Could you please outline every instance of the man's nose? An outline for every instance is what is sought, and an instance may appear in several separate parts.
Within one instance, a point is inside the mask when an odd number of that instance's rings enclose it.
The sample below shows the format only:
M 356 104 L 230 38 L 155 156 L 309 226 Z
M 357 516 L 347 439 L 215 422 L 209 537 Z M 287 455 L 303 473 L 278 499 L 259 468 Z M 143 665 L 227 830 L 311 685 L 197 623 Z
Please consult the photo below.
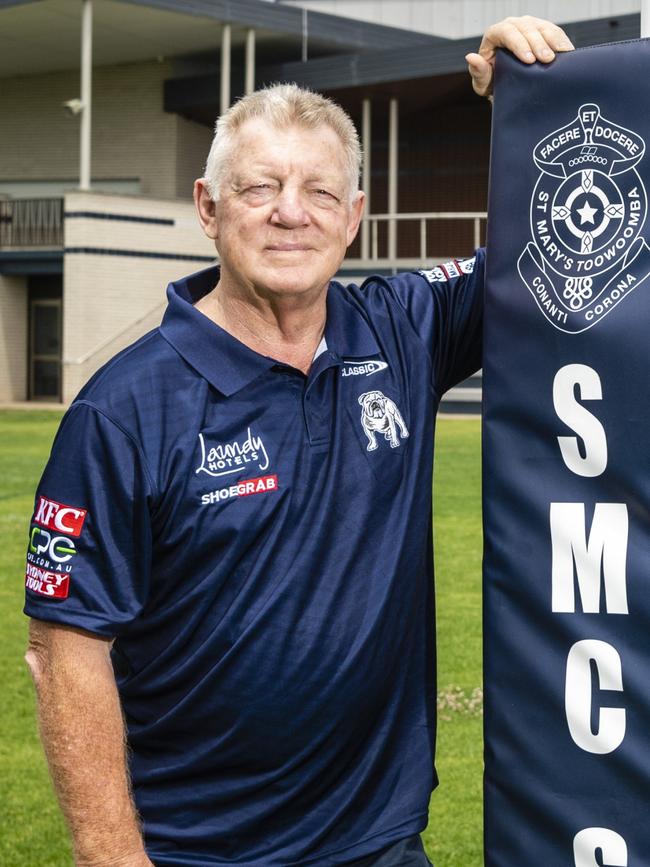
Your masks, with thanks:
M 290 228 L 295 228 L 306 225 L 310 222 L 309 214 L 301 190 L 290 186 L 286 186 L 280 192 L 275 201 L 275 206 L 271 219 L 274 224 Z

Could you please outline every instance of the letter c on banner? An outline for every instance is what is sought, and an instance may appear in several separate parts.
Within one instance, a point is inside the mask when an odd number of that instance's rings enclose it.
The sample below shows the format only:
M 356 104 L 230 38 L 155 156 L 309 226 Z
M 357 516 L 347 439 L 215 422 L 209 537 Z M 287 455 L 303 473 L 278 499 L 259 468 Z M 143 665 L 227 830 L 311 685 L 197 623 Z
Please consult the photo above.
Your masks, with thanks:
M 580 395 L 583 400 L 602 400 L 601 382 L 598 373 L 590 367 L 580 364 L 571 364 L 563 367 L 556 374 L 553 385 L 553 400 L 556 413 L 560 419 L 577 433 L 584 441 L 585 457 L 580 454 L 576 437 L 557 437 L 563 459 L 567 467 L 577 475 L 590 478 L 602 475 L 607 464 L 607 443 L 604 429 L 599 420 L 576 400 L 574 389 L 577 384 L 580 389 Z
M 577 833 L 574 839 L 574 857 L 575 867 L 599 867 L 595 857 L 595 850 L 601 848 L 604 867 L 627 867 L 628 863 L 626 842 L 618 833 L 605 828 L 594 827 L 585 829 Z
M 602 755 L 613 752 L 624 740 L 626 725 L 626 711 L 621 708 L 600 708 L 598 731 L 594 734 L 591 729 L 592 693 L 592 679 L 590 661 L 594 659 L 598 672 L 600 689 L 605 690 L 623 691 L 621 660 L 617 651 L 608 643 L 595 639 L 578 641 L 571 649 L 568 656 L 566 669 L 565 708 L 568 726 L 572 738 L 577 745 L 586 752 Z

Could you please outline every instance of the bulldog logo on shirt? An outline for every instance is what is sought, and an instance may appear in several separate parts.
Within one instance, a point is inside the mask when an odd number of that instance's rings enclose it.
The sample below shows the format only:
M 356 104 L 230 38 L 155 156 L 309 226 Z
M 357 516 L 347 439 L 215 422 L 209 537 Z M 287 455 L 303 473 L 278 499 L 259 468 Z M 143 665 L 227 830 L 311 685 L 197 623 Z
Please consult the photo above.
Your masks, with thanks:
M 532 238 L 519 258 L 518 271 L 544 316 L 558 329 L 566 333 L 580 333 L 594 326 L 650 275 L 650 249 L 640 234 L 646 217 L 647 197 L 642 180 L 635 168 L 645 154 L 645 142 L 638 134 L 603 117 L 597 104 L 583 104 L 569 124 L 548 134 L 534 148 L 533 159 L 541 173 L 532 194 L 530 216 Z
M 362 408 L 361 423 L 368 440 L 367 451 L 372 451 L 378 448 L 376 434 L 381 433 L 390 444 L 391 448 L 396 448 L 400 446 L 400 436 L 403 440 L 409 436 L 409 432 L 400 412 L 392 400 L 379 391 L 370 391 L 360 395 L 358 401 Z

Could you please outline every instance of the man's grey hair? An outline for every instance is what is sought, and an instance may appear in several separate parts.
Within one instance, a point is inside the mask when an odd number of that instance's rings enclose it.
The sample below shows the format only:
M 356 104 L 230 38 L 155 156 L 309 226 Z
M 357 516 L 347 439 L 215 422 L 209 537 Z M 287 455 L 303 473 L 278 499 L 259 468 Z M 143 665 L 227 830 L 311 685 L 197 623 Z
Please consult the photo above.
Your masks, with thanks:
M 210 195 L 214 202 L 218 200 L 224 178 L 230 167 L 234 156 L 237 132 L 247 120 L 260 118 L 279 128 L 295 125 L 310 129 L 325 125 L 330 126 L 338 136 L 344 148 L 347 171 L 347 185 L 351 202 L 358 189 L 361 160 L 361 148 L 356 128 L 347 113 L 333 101 L 317 93 L 299 87 L 295 84 L 277 84 L 254 92 L 233 104 L 216 122 L 215 134 L 207 160 L 204 174 Z

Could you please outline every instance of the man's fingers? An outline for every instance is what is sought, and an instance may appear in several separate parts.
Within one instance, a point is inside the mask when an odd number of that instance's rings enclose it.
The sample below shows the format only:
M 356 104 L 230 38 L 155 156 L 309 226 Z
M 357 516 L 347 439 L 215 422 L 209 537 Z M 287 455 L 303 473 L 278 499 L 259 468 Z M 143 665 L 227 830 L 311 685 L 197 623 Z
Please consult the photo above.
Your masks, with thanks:
M 551 49 L 558 53 L 574 50 L 575 47 L 565 32 L 558 26 L 550 22 L 544 22 L 544 26 L 540 28 L 542 33 Z
M 512 18 L 492 26 L 487 30 L 479 49 L 481 56 L 488 60 L 493 58 L 497 48 L 505 48 L 511 51 L 520 61 L 527 63 L 533 63 L 536 59 L 529 40 L 524 34 L 518 25 L 519 19 Z
M 481 43 L 478 54 L 469 54 L 466 59 L 471 76 L 474 90 L 480 95 L 486 96 L 490 94 L 492 86 L 493 66 L 496 49 L 504 48 L 512 52 L 520 61 L 529 64 L 539 61 L 546 63 L 552 61 L 558 52 L 573 50 L 573 46 L 567 35 L 561 28 L 549 21 L 531 16 L 510 17 L 488 28 Z M 479 63 L 478 56 L 483 62 Z
M 551 22 L 531 16 L 512 17 L 492 26 L 487 30 L 478 53 L 489 60 L 498 48 L 507 48 L 524 63 L 532 63 L 536 60 L 547 63 L 554 58 L 556 52 L 572 50 L 573 46 L 565 32 L 559 27 Z
M 485 96 L 489 94 L 491 87 L 493 72 L 493 68 L 492 64 L 477 53 L 470 53 L 465 58 L 468 65 L 468 70 L 471 76 L 473 88 L 478 95 Z

